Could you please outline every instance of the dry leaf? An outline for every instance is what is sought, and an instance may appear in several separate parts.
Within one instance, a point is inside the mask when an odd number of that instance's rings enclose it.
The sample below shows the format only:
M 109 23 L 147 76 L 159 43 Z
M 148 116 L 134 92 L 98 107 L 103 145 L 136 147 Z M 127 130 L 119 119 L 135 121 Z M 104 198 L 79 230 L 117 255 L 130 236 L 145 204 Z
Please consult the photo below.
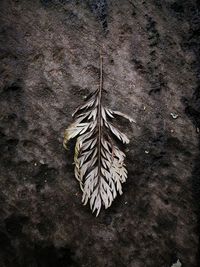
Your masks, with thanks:
M 75 176 L 78 181 L 83 192 L 82 201 L 85 206 L 89 201 L 92 212 L 96 211 L 96 216 L 98 215 L 102 207 L 108 208 L 112 203 L 117 194 L 117 192 L 122 195 L 122 184 L 127 180 L 127 170 L 124 162 L 125 158 L 125 154 L 119 149 L 112 137 L 112 134 L 125 144 L 129 143 L 128 137 L 112 125 L 111 121 L 115 116 L 115 115 L 123 117 L 131 122 L 135 122 L 132 118 L 118 111 L 113 111 L 102 106 L 102 56 L 101 58 L 100 87 L 86 99 L 86 103 L 83 105 L 77 108 L 73 115 L 75 121 L 65 130 L 64 143 L 64 147 L 67 148 L 67 144 L 71 138 L 77 138 L 74 157 L 75 169 Z

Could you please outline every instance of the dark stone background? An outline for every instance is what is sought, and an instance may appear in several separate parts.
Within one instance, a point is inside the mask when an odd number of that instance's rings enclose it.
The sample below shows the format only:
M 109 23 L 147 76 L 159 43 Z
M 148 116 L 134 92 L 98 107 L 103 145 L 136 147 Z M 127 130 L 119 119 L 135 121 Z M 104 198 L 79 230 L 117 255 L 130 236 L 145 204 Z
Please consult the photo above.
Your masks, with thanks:
M 1 164 L 0 171 L 0 267 L 57 267 L 61 266 L 104 267 L 169 267 L 180 258 L 183 267 L 200 267 L 199 255 L 200 211 L 200 146 L 199 142 L 200 116 L 200 4 L 194 0 L 147 0 L 76 0 L 0 0 L 0 151 Z M 81 192 L 73 174 L 73 142 L 67 152 L 63 149 L 62 144 L 64 130 L 72 120 L 71 115 L 75 108 L 83 101 L 84 97 L 97 88 L 99 80 L 99 51 L 101 47 L 104 57 L 104 104 L 129 114 L 136 120 L 136 124 L 129 126 L 122 120 L 117 121 L 131 139 L 130 145 L 126 149 L 129 176 L 127 182 L 123 187 L 124 194 L 116 199 L 110 209 L 101 212 L 98 218 L 91 214 L 89 207 L 81 205 Z M 171 113 L 179 114 L 177 119 L 172 118 Z

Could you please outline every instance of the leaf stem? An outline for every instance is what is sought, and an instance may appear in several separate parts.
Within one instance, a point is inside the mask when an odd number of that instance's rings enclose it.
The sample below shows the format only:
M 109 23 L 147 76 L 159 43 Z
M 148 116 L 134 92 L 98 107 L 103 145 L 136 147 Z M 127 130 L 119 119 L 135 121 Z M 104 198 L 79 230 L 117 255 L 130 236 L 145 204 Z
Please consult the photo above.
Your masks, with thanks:
M 102 130 L 101 119 L 102 121 L 101 114 L 101 101 L 102 97 L 103 79 L 103 57 L 100 52 L 100 81 L 99 86 L 98 99 L 99 97 L 98 106 L 98 185 L 101 177 L 101 140 Z
M 101 99 L 103 84 L 103 57 L 100 52 L 100 77 L 99 92 L 99 96 Z

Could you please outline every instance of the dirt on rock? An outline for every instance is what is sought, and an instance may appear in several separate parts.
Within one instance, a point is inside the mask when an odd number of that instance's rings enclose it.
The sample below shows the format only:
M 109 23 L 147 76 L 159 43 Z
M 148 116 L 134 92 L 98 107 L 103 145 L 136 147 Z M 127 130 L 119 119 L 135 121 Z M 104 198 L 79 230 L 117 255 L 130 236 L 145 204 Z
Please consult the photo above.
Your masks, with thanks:
M 181 1 L 169 0 L 164 1 L 152 0 L 146 1 L 134 0 L 35 0 L 0 0 L 0 162 L 0 267 L 7 267 L 170 267 L 179 259 L 183 267 L 200 267 L 199 241 L 200 231 L 200 87 L 200 6 L 196 0 Z M 65 129 L 72 121 L 71 114 L 99 84 L 99 54 L 101 49 L 104 60 L 103 70 L 104 82 L 103 100 L 105 105 L 130 115 L 137 122 L 129 126 L 122 120 L 118 121 L 119 127 L 124 130 L 131 140 L 125 150 L 127 157 L 128 180 L 123 186 L 123 196 L 118 196 L 110 208 L 102 211 L 96 219 L 88 207 L 81 204 L 81 191 L 74 177 L 73 152 L 73 143 L 69 146 L 69 150 L 65 151 L 62 144 Z

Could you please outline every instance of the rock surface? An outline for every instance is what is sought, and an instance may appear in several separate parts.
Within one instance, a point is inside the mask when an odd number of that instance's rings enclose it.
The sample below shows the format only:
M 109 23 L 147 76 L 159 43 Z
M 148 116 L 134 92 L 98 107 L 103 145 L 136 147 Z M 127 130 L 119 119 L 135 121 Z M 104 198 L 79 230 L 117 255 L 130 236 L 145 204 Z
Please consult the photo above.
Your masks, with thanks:
M 87 267 L 169 267 L 179 259 L 183 267 L 199 267 L 200 171 L 200 148 L 199 144 L 200 114 L 200 67 L 200 5 L 194 1 L 154 0 L 145 1 L 135 0 L 89 0 L 85 1 L 71 0 L 0 0 L 0 56 L 1 60 L 0 73 L 0 157 L 1 161 L 0 172 L 0 266 L 5 267 L 74 267 L 78 266 Z M 73 173 L 73 143 L 66 153 L 62 145 L 64 130 L 72 120 L 71 115 L 75 108 L 84 101 L 84 97 L 98 87 L 99 79 L 99 52 L 101 48 L 104 58 L 104 100 L 106 105 L 131 115 L 137 122 L 131 126 L 127 126 L 124 121 L 119 121 L 119 127 L 124 128 L 131 141 L 126 149 L 129 177 L 123 188 L 124 195 L 118 196 L 109 210 L 102 210 L 97 219 L 90 211 L 89 207 L 81 205 L 81 192 Z

